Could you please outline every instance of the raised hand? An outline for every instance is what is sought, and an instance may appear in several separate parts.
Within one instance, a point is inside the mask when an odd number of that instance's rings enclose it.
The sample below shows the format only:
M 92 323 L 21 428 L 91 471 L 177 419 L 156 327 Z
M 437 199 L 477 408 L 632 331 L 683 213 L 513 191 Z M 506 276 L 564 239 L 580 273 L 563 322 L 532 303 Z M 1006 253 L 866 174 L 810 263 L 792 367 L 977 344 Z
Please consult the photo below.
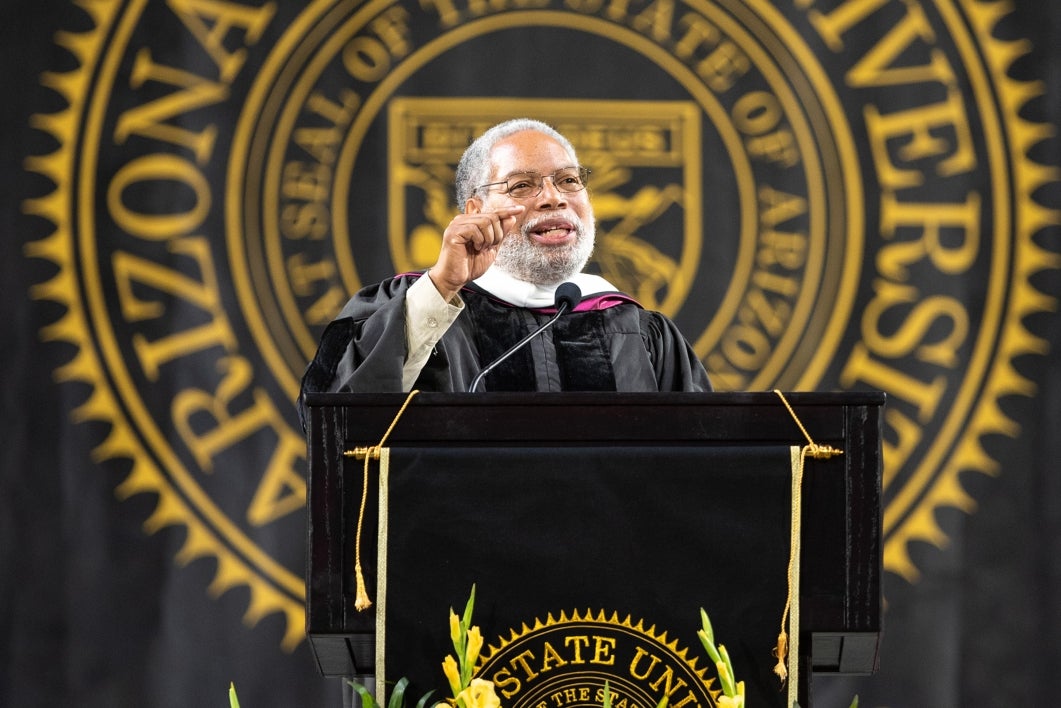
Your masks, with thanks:
M 482 275 L 494 261 L 498 249 L 505 237 L 515 229 L 517 217 L 526 210 L 523 205 L 513 205 L 494 210 L 459 214 L 452 220 L 443 233 L 442 245 L 437 262 L 427 273 L 444 299 L 449 300 L 466 284 Z

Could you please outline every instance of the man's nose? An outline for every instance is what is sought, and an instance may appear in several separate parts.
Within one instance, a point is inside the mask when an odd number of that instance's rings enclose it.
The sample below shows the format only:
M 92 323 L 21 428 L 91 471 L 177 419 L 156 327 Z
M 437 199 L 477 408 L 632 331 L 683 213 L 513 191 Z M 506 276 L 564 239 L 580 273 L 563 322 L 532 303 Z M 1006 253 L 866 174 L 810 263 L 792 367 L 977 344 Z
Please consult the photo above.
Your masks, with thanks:
M 549 175 L 542 178 L 542 191 L 537 197 L 537 204 L 539 209 L 557 208 L 562 206 L 566 206 L 566 193 L 559 189 L 556 185 L 553 176 Z

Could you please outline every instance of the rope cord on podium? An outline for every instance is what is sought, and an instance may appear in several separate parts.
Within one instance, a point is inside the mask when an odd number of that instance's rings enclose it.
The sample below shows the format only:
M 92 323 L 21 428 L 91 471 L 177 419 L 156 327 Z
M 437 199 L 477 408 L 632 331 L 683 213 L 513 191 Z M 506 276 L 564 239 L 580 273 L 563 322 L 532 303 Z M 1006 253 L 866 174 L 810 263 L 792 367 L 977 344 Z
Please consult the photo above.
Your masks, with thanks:
M 367 447 L 357 447 L 352 450 L 346 450 L 342 455 L 359 459 L 364 459 L 362 495 L 360 505 L 355 540 L 355 574 L 356 586 L 355 609 L 362 611 L 371 606 L 372 602 L 368 595 L 361 564 L 361 542 L 363 523 L 368 493 L 369 467 L 371 458 L 379 461 L 384 444 L 412 400 L 420 391 L 414 389 L 410 391 L 404 402 L 380 440 L 376 445 Z
M 792 448 L 790 551 L 787 576 L 788 582 L 786 601 L 776 646 L 772 654 L 778 659 L 773 671 L 784 684 L 789 677 L 787 706 L 795 705 L 798 689 L 799 611 L 798 597 L 794 603 L 794 595 L 798 594 L 800 585 L 800 569 L 799 558 L 801 546 L 802 480 L 806 458 L 828 459 L 844 452 L 829 445 L 820 445 L 814 442 L 792 407 L 780 390 L 774 390 L 803 434 L 807 442 L 796 455 L 796 447 Z

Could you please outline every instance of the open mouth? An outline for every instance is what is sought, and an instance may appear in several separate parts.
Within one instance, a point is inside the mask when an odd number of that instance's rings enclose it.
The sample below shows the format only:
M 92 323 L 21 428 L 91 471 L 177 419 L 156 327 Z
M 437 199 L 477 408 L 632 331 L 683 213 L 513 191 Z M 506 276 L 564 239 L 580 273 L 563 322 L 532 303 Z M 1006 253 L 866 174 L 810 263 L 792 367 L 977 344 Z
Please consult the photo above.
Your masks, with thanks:
M 577 233 L 572 222 L 562 219 L 548 219 L 533 225 L 528 229 L 528 233 L 537 241 L 544 244 L 558 244 L 565 243 L 573 239 Z

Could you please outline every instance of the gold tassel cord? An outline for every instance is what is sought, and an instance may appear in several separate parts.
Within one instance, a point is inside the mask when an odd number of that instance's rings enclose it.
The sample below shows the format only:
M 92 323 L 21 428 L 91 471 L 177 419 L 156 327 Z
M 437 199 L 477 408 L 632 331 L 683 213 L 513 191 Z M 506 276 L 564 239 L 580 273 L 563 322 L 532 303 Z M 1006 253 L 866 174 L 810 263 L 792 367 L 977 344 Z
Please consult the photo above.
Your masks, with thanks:
M 364 460 L 363 473 L 363 484 L 355 540 L 355 581 L 356 585 L 355 610 L 362 611 L 372 606 L 372 602 L 368 595 L 361 564 L 361 542 L 364 516 L 367 502 L 370 460 L 379 460 L 384 444 L 412 400 L 412 398 L 420 392 L 414 389 L 410 391 L 404 402 L 380 440 L 376 445 L 368 447 L 360 447 L 344 451 L 343 456 Z
M 807 441 L 806 454 L 815 459 L 828 459 L 834 456 L 843 454 L 843 451 L 828 445 L 818 445 L 813 440 L 790 404 L 784 395 L 780 390 L 775 389 L 774 392 L 778 396 L 801 431 Z
M 828 459 L 844 452 L 829 445 L 819 445 L 813 441 L 803 424 L 781 391 L 774 389 L 776 393 L 803 434 L 808 443 L 800 449 L 798 459 L 793 448 L 792 501 L 790 536 L 790 553 L 787 572 L 788 581 L 786 602 L 782 615 L 780 631 L 773 654 L 777 659 L 774 671 L 784 685 L 790 674 L 787 661 L 790 652 L 798 652 L 798 603 L 793 603 L 794 595 L 798 590 L 798 561 L 801 545 L 802 478 L 807 456 L 816 459 Z M 794 681 L 789 687 L 790 706 L 794 702 L 796 686 Z M 792 629 L 791 636 L 787 629 Z

